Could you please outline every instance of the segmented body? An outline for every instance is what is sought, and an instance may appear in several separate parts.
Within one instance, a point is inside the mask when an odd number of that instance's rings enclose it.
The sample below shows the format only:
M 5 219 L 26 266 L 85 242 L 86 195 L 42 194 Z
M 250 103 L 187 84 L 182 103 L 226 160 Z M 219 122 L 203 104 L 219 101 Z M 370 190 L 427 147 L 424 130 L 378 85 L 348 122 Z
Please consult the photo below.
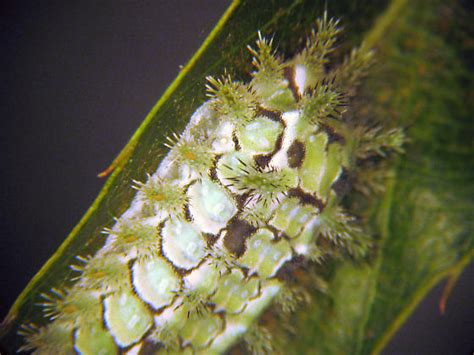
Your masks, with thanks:
M 35 349 L 38 353 L 77 352 L 88 354 L 114 354 L 121 350 L 147 353 L 152 351 L 221 353 L 227 350 L 248 331 L 286 286 L 281 276 L 287 266 L 303 258 L 314 260 L 327 253 L 324 244 L 348 249 L 351 254 L 363 253 L 368 241 L 339 205 L 341 195 L 340 184 L 354 168 L 357 158 L 368 152 L 361 144 L 367 130 L 358 126 L 355 118 L 346 119 L 344 112 L 353 92 L 353 85 L 372 55 L 365 49 L 353 52 L 349 59 L 331 72 L 326 72 L 327 54 L 331 52 L 338 29 L 337 22 L 324 18 L 318 22 L 318 31 L 311 34 L 303 51 L 289 62 L 282 62 L 273 53 L 271 42 L 260 38 L 253 53 L 256 70 L 250 83 L 233 82 L 228 76 L 220 80 L 209 79 L 210 99 L 197 110 L 183 133 L 170 139 L 170 152 L 146 182 L 136 184 L 137 193 L 130 207 L 110 230 L 106 230 L 107 242 L 95 256 L 80 259 L 78 279 L 71 289 L 56 292 L 43 303 L 45 314 L 51 321 L 41 328 L 25 325 L 26 349 Z M 373 149 L 400 146 L 384 142 Z

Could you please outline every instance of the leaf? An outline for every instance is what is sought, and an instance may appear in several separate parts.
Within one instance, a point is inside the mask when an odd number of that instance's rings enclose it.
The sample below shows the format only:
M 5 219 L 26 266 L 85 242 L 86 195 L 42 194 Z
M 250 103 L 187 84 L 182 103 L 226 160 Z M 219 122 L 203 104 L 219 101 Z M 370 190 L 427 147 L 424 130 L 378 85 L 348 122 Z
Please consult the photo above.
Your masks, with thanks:
M 327 7 L 330 16 L 343 17 L 347 45 L 360 43 L 364 32 L 369 31 L 376 16 L 385 11 L 385 15 L 368 34 L 367 41 L 381 50 L 388 65 L 367 84 L 367 90 L 381 93 L 380 89 L 391 89 L 388 102 L 372 97 L 381 111 L 411 125 L 410 134 L 412 141 L 382 199 L 374 202 L 372 219 L 379 233 L 382 247 L 369 264 L 355 265 L 348 262 L 340 266 L 328 265 L 331 298 L 316 295 L 311 311 L 299 316 L 301 328 L 298 343 L 289 346 L 302 352 L 310 352 L 315 346 L 323 352 L 335 353 L 356 349 L 366 353 L 382 345 L 393 328 L 419 298 L 440 277 L 466 261 L 472 251 L 472 237 L 469 233 L 468 219 L 456 211 L 468 212 L 473 209 L 468 200 L 472 187 L 469 168 L 462 175 L 461 166 L 472 167 L 472 148 L 469 144 L 466 108 L 461 108 L 463 91 L 453 92 L 460 84 L 463 73 L 455 73 L 445 67 L 443 81 L 427 80 L 427 90 L 404 87 L 415 71 L 411 64 L 423 59 L 423 63 L 431 63 L 430 58 L 423 58 L 423 47 L 404 64 L 399 63 L 396 51 L 405 20 L 422 34 L 430 19 L 417 18 L 421 14 L 432 14 L 435 10 L 426 5 L 422 12 L 415 12 L 423 1 L 410 8 L 406 1 L 394 0 L 388 10 L 383 9 L 387 3 L 380 1 L 344 1 L 332 2 L 303 0 L 299 1 L 234 1 L 209 37 L 154 107 L 112 166 L 113 172 L 93 205 L 58 250 L 31 281 L 13 306 L 4 323 L 1 336 L 8 349 L 17 349 L 21 341 L 16 334 L 19 325 L 26 321 L 42 322 L 36 305 L 39 295 L 72 276 L 69 267 L 76 255 L 92 254 L 101 247 L 100 232 L 128 207 L 134 192 L 129 186 L 132 179 L 143 180 L 147 172 L 154 171 L 166 152 L 163 144 L 167 136 L 183 129 L 193 111 L 205 100 L 205 76 L 222 74 L 225 68 L 237 78 L 248 79 L 251 58 L 245 46 L 255 41 L 257 30 L 274 35 L 280 51 L 290 56 L 301 44 L 310 25 Z M 403 288 L 394 290 L 390 287 L 398 276 L 401 264 L 407 278 Z M 439 40 L 430 37 L 416 40 L 415 45 L 425 42 L 440 45 Z M 425 100 L 425 109 L 416 108 L 419 96 Z M 432 164 L 439 164 L 439 176 L 433 176 Z M 425 250 L 422 259 L 417 253 L 407 254 L 409 250 Z M 389 78 L 389 83 L 399 83 L 390 88 L 380 78 Z M 436 104 L 431 103 L 434 93 L 441 95 Z M 431 224 L 423 225 L 418 222 L 432 220 Z M 366 338 L 368 329 L 372 331 L 370 338 Z M 444 237 L 433 238 L 434 233 Z M 434 133 L 439 140 L 431 138 Z M 411 18 L 404 17 L 411 12 Z

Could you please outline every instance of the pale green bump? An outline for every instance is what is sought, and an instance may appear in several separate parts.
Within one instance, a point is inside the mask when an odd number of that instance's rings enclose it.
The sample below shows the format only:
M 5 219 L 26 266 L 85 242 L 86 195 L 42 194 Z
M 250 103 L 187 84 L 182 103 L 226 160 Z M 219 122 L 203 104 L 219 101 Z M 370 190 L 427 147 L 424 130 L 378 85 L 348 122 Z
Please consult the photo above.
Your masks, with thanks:
M 272 225 L 281 230 L 290 238 L 296 238 L 301 232 L 307 223 L 309 222 L 316 211 L 315 208 L 306 205 L 302 205 L 297 198 L 288 198 L 279 205 L 276 210 L 274 216 L 270 222 Z
M 300 112 L 299 118 L 297 122 L 295 122 L 294 128 L 294 132 L 295 136 L 300 142 L 304 142 L 306 143 L 308 139 L 309 137 L 316 134 L 317 128 L 312 122 L 307 120 Z M 305 151 L 305 156 L 307 156 L 308 151 Z M 305 145 L 306 149 L 307 147 L 305 143 Z
M 137 342 L 153 324 L 153 320 L 152 316 L 144 304 L 129 290 L 123 290 L 122 292 L 109 295 L 105 299 L 105 321 L 107 326 L 117 342 L 120 346 L 125 347 Z
M 291 213 L 294 211 L 299 212 L 299 206 L 300 206 L 298 198 L 288 198 L 283 200 L 280 205 L 276 208 L 275 213 L 270 223 L 275 227 L 281 230 L 286 230 L 292 221 L 288 217 L 295 213 Z M 292 237 L 292 234 L 288 234 L 288 236 Z
M 184 278 L 184 282 L 187 289 L 194 291 L 199 291 L 203 295 L 208 295 L 213 294 L 218 286 L 219 281 L 221 276 L 221 271 L 217 268 L 215 264 L 209 261 L 207 261 L 201 265 L 190 273 Z
M 203 354 L 222 354 L 226 352 L 226 350 L 238 341 L 246 331 L 248 329 L 240 323 L 238 319 L 235 319 L 231 316 L 226 316 L 226 326 L 223 332 L 217 335 L 211 345 Z
M 176 292 L 180 287 L 180 280 L 170 265 L 160 257 L 153 257 L 135 262 L 132 272 L 133 284 L 139 296 L 148 303 L 152 305 L 155 310 L 168 305 L 172 302 Z
M 305 158 L 302 165 L 299 169 L 299 173 L 301 181 L 301 187 L 306 191 L 314 193 L 319 191 L 320 182 L 326 173 L 327 154 L 326 149 L 328 138 L 325 133 L 318 133 L 308 137 L 305 143 L 306 150 L 305 154 Z M 320 199 L 326 197 L 318 195 Z
M 224 326 L 224 320 L 215 314 L 208 312 L 202 315 L 197 315 L 190 319 L 179 333 L 183 340 L 184 345 L 191 344 L 195 350 L 206 347 L 210 344 L 217 334 L 221 332 Z
M 290 243 L 296 253 L 303 255 L 308 255 L 316 248 L 315 241 L 318 234 L 319 222 L 319 218 L 314 215 L 310 217 L 310 221 L 303 227 L 303 229 L 297 238 L 291 239 Z
M 301 226 L 303 226 L 303 230 L 307 224 L 319 210 L 313 206 L 308 205 L 304 205 L 299 207 L 298 214 L 297 214 L 293 220 L 292 218 L 288 227 L 288 232 L 290 237 L 295 237 L 299 235 L 302 231 Z
M 278 122 L 276 122 L 268 118 L 260 116 L 255 119 L 238 130 L 238 136 L 239 142 L 243 150 L 249 151 L 253 154 L 264 154 L 271 153 L 274 149 L 278 136 L 282 133 L 283 129 L 282 125 Z
M 223 332 L 218 335 L 209 348 L 208 353 L 213 354 L 219 354 L 223 353 L 243 335 L 253 323 L 257 321 L 263 311 L 270 305 L 281 288 L 281 282 L 273 279 L 262 282 L 260 293 L 258 296 L 248 301 L 245 310 L 237 314 L 228 314 L 226 318 L 226 327 Z
M 83 326 L 79 327 L 75 334 L 75 348 L 80 354 L 87 355 L 112 355 L 118 353 L 118 349 L 112 337 L 108 331 L 104 329 L 101 321 L 92 322 L 86 322 Z
M 281 282 L 276 280 L 270 280 L 262 282 L 261 292 L 258 297 L 248 302 L 248 304 L 244 311 L 236 315 L 228 315 L 226 318 L 226 329 L 220 334 L 216 338 L 209 349 L 210 353 L 222 353 L 226 350 L 240 338 L 248 329 L 251 325 L 255 323 L 265 309 L 270 306 L 270 305 L 281 288 Z
M 272 92 L 268 92 L 266 97 L 262 98 L 263 103 L 265 107 L 271 110 L 288 111 L 292 110 L 296 108 L 296 102 L 293 94 L 287 86 L 288 84 L 285 79 L 285 84 L 275 90 L 275 88 Z
M 338 178 L 342 171 L 342 156 L 342 150 L 340 145 L 336 143 L 331 143 L 333 144 L 328 145 L 327 152 L 327 158 L 325 168 L 325 173 L 322 177 L 319 185 L 318 192 L 317 191 L 318 196 L 327 196 L 332 185 Z
M 270 304 L 281 289 L 282 286 L 281 281 L 275 280 L 267 280 L 266 282 L 262 282 L 260 296 L 250 302 L 245 310 L 241 315 L 237 315 L 240 319 L 240 321 L 248 327 L 254 323 L 255 321 Z
M 286 240 L 282 239 L 278 241 L 274 241 L 273 233 L 267 229 L 259 229 L 256 233 L 249 237 L 246 243 L 246 251 L 243 256 L 239 259 L 239 263 L 243 266 L 248 267 L 250 275 L 257 273 L 262 278 L 273 277 L 282 265 L 292 257 L 292 252 L 289 244 Z
M 242 272 L 238 269 L 233 269 L 230 273 L 223 275 L 220 280 L 219 285 L 216 292 L 211 299 L 212 302 L 216 304 L 216 311 L 224 310 L 227 314 L 240 313 L 245 307 L 249 300 L 255 297 L 258 293 L 258 280 L 255 278 L 251 278 L 246 280 Z
M 174 265 L 181 268 L 190 269 L 198 265 L 207 252 L 205 250 L 206 244 L 201 234 L 188 222 L 180 221 L 168 220 L 165 225 L 162 231 L 162 248 L 165 255 Z
M 227 223 L 234 215 L 238 211 L 232 198 L 224 188 L 206 178 L 199 182 L 197 182 L 190 187 L 188 192 L 190 203 L 190 211 L 193 217 L 194 222 L 203 232 L 208 233 L 217 234 L 221 229 L 225 227 Z
M 172 335 L 176 333 L 185 326 L 189 319 L 188 314 L 188 310 L 181 306 L 175 302 L 171 307 L 166 308 L 158 315 L 154 317 L 155 326 L 158 333 L 165 332 L 167 336 Z M 166 343 L 165 341 L 162 342 Z

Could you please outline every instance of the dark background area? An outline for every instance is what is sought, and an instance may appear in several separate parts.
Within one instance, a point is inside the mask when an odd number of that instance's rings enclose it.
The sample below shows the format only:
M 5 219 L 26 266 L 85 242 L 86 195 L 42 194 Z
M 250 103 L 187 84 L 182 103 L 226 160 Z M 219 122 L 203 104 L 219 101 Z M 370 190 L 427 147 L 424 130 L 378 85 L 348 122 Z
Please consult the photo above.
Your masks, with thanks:
M 206 37 L 230 2 L 221 0 L 179 1 L 19 1 L 10 0 L 0 4 L 0 100 L 0 158 L 1 168 L 0 209 L 0 318 L 4 317 L 14 300 L 32 277 L 53 253 L 92 203 L 104 183 L 95 175 L 108 166 L 179 71 Z M 450 299 L 445 316 L 439 316 L 437 305 L 443 286 L 436 287 L 422 303 L 385 350 L 384 354 L 469 354 L 474 348 L 474 268 L 471 264 L 463 274 Z

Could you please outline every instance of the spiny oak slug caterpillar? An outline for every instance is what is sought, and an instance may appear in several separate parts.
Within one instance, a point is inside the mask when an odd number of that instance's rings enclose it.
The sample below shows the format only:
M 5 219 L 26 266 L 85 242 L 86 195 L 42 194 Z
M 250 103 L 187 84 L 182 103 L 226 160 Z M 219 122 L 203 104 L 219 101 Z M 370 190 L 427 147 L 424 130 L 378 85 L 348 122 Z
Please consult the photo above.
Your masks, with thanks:
M 255 46 L 249 48 L 253 56 L 254 71 L 250 83 L 235 81 L 226 73 L 219 79 L 208 77 L 208 100 L 193 114 L 184 132 L 168 138 L 169 153 L 146 181 L 133 183 L 136 194 L 128 210 L 119 217 L 113 227 L 105 230 L 107 242 L 95 255 L 78 257 L 77 264 L 71 267 L 78 272 L 73 286 L 54 288 L 41 302 L 47 325 L 25 324 L 21 330 L 25 342 L 20 350 L 42 354 L 69 353 L 96 354 L 174 352 L 205 353 L 223 353 L 241 339 L 247 341 L 250 352 L 268 350 L 271 334 L 256 323 L 268 307 L 280 307 L 282 313 L 293 311 L 296 304 L 304 299 L 283 276 L 294 265 L 320 262 L 339 249 L 356 258 L 364 255 L 372 240 L 340 202 L 348 190 L 337 188 L 349 174 L 356 175 L 361 168 L 360 161 L 390 151 L 401 151 L 403 132 L 398 128 L 369 127 L 357 118 L 351 107 L 359 80 L 366 72 L 372 60 L 373 52 L 364 46 L 353 50 L 342 64 L 330 67 L 329 59 L 340 31 L 339 22 L 324 15 L 306 40 L 305 48 L 290 60 L 284 61 L 277 55 L 271 41 L 260 34 Z

